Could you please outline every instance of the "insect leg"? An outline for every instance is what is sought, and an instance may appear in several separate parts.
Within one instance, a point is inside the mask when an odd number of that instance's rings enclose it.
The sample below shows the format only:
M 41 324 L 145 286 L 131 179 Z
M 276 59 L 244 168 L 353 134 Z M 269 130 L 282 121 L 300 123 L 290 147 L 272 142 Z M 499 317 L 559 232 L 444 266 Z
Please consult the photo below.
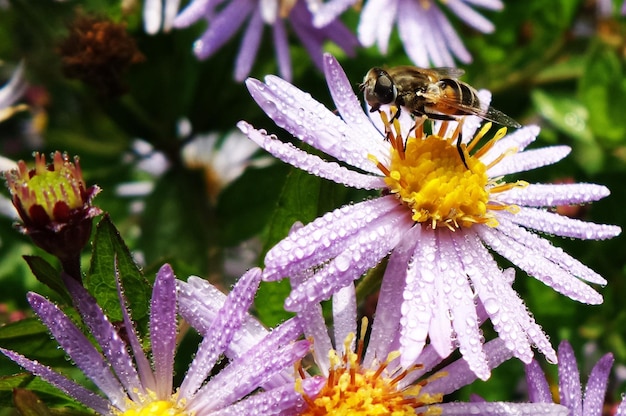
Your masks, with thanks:
M 456 145 L 457 149 L 458 152 L 463 163 L 465 167 L 469 170 L 469 168 L 466 162 L 465 156 L 461 144 L 462 146 L 462 132 L 459 132 Z

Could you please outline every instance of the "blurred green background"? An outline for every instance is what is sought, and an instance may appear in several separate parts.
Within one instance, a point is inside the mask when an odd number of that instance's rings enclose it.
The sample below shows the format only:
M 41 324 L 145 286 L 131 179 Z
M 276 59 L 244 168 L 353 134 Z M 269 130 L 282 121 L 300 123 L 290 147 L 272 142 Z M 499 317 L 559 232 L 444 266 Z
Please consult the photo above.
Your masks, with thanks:
M 58 149 L 79 156 L 87 185 L 98 184 L 103 190 L 94 203 L 108 213 L 132 252 L 141 260 L 148 280 L 163 262 L 171 263 L 179 278 L 195 275 L 203 276 L 227 289 L 235 277 L 231 266 L 261 265 L 262 253 L 286 234 L 293 221 L 309 222 L 324 212 L 369 195 L 308 175 L 280 163 L 250 168 L 212 200 L 202 171 L 187 169 L 179 156 L 184 141 L 176 131 L 182 117 L 190 122 L 193 134 L 214 131 L 223 136 L 235 128 L 236 121 L 244 120 L 288 139 L 251 99 L 244 85 L 233 81 L 233 67 L 241 36 L 237 36 L 208 61 L 198 61 L 192 53 L 192 43 L 204 29 L 203 22 L 184 30 L 150 36 L 143 31 L 140 1 L 91 0 L 56 2 L 48 0 L 9 0 L 0 12 L 0 79 L 7 80 L 16 64 L 24 59 L 29 87 L 25 100 L 32 108 L 0 124 L 0 154 L 13 160 L 30 159 L 34 149 L 47 154 Z M 566 214 L 590 221 L 626 226 L 626 157 L 626 19 L 618 13 L 622 1 L 613 1 L 613 14 L 601 16 L 594 0 L 506 0 L 503 12 L 479 11 L 494 23 L 497 31 L 488 35 L 471 30 L 451 14 L 450 19 L 474 58 L 462 79 L 475 87 L 493 90 L 493 106 L 524 124 L 538 124 L 542 131 L 534 147 L 561 144 L 572 146 L 572 154 L 562 162 L 522 175 L 528 182 L 591 182 L 606 185 L 613 195 L 589 206 L 570 207 Z M 626 297 L 625 268 L 626 248 L 622 237 L 603 242 L 554 239 L 556 244 L 604 276 L 609 283 L 602 291 L 604 304 L 590 307 L 567 299 L 518 270 L 515 286 L 538 322 L 550 336 L 555 348 L 562 339 L 570 339 L 581 362 L 583 379 L 602 353 L 613 352 L 618 366 L 626 365 Z M 63 75 L 58 49 L 76 15 L 108 17 L 125 24 L 145 59 L 129 68 L 124 77 L 129 92 L 119 97 L 104 97 L 98 90 Z M 0 216 L 0 303 L 5 311 L 28 311 L 25 295 L 30 290 L 59 298 L 35 279 L 21 256 L 39 254 L 56 263 L 12 228 L 13 219 Z M 494 371 L 492 379 L 464 389 L 457 397 L 465 400 L 472 391 L 492 400 L 524 400 L 523 366 L 514 359 Z M 326 49 L 337 56 L 355 88 L 371 66 L 410 64 L 395 30 L 386 57 L 375 48 L 360 49 L 356 58 L 347 58 L 332 44 Z M 322 75 L 292 35 L 293 83 L 332 109 L 333 105 Z M 282 302 L 289 285 L 265 284 L 257 297 L 256 312 L 269 326 L 285 319 Z M 169 159 L 169 169 L 159 177 L 137 168 L 142 157 L 133 145 L 140 138 Z M 39 325 L 29 320 L 30 328 L 16 328 L 17 335 L 30 331 L 41 344 L 41 360 L 56 365 L 67 364 Z M 267 29 L 251 76 L 259 78 L 276 71 L 271 38 Z M 120 184 L 148 180 L 155 188 L 148 195 L 120 196 L 116 191 Z M 624 380 L 616 378 L 609 399 L 618 400 L 625 387 Z M 358 11 L 351 9 L 341 19 L 354 30 L 358 22 Z M 19 368 L 1 357 L 0 375 L 14 374 Z M 7 347 L 16 333 L 0 328 L 0 344 Z M 0 405 L 10 404 L 10 393 L 0 393 Z M 56 394 L 50 393 L 50 403 L 64 403 Z M 85 250 L 84 270 L 88 269 L 90 252 Z M 557 368 L 545 365 L 555 378 Z M 486 337 L 493 335 L 487 324 Z

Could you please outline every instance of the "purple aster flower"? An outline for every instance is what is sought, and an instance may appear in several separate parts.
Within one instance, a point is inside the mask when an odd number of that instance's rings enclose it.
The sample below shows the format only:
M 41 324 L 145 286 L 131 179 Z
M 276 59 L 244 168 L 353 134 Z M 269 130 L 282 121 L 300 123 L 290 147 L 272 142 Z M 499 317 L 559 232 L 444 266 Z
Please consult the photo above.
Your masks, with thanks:
M 322 46 L 327 39 L 334 42 L 349 55 L 353 55 L 354 49 L 358 44 L 356 37 L 337 19 L 322 28 L 313 27 L 312 16 L 304 0 L 281 1 L 277 0 L 193 0 L 176 18 L 173 25 L 178 28 L 186 27 L 201 19 L 207 20 L 208 27 L 204 34 L 194 43 L 194 52 L 199 59 L 206 59 L 223 46 L 237 32 L 247 19 L 249 23 L 245 29 L 235 68 L 235 80 L 242 81 L 247 77 L 254 62 L 261 41 L 264 24 L 271 26 L 280 75 L 286 79 L 291 79 L 291 65 L 285 20 L 289 20 L 292 28 L 317 66 L 322 69 Z
M 569 416 L 602 416 L 609 374 L 614 361 L 613 355 L 609 353 L 603 356 L 595 365 L 590 373 L 584 393 L 582 391 L 580 377 L 574 352 L 569 342 L 565 340 L 558 346 L 559 403 L 569 409 Z M 537 362 L 533 360 L 526 368 L 526 377 L 529 390 L 529 399 L 535 403 L 553 403 L 552 394 L 545 375 Z M 617 415 L 626 415 L 626 406 L 623 401 L 618 410 Z
M 280 327 L 250 348 L 246 355 L 230 361 L 228 365 L 207 381 L 212 369 L 241 326 L 256 292 L 261 276 L 260 269 L 253 269 L 241 278 L 228 297 L 223 298 L 210 318 L 211 322 L 180 387 L 173 392 L 173 370 L 177 328 L 177 291 L 175 275 L 169 265 L 164 265 L 158 272 L 152 294 L 150 322 L 150 336 L 152 351 L 152 364 L 147 358 L 129 315 L 118 277 L 118 289 L 129 346 L 109 321 L 95 301 L 84 289 L 70 279 L 66 282 L 84 322 L 99 345 L 102 354 L 59 308 L 38 294 L 29 293 L 28 299 L 33 309 L 73 361 L 107 397 L 97 394 L 55 372 L 50 368 L 12 351 L 1 349 L 4 354 L 32 373 L 41 377 L 88 407 L 103 415 L 124 416 L 143 414 L 209 415 L 228 414 L 234 409 L 243 409 L 243 414 L 263 414 L 263 410 L 255 406 L 253 392 L 308 352 L 308 341 L 290 342 L 299 335 L 299 329 L 293 325 Z
M 361 322 L 361 327 L 358 333 L 356 300 L 354 284 L 350 284 L 335 294 L 332 299 L 333 323 L 333 337 L 329 336 L 320 304 L 309 304 L 300 313 L 306 337 L 313 340 L 313 357 L 317 367 L 316 378 L 325 381 L 320 390 L 313 393 L 302 391 L 307 405 L 298 415 L 342 414 L 361 415 L 379 414 L 410 415 L 440 414 L 445 415 L 475 414 L 488 415 L 567 415 L 567 409 L 559 405 L 542 403 L 538 404 L 494 403 L 485 402 L 479 403 L 443 402 L 444 395 L 449 394 L 474 381 L 476 377 L 466 361 L 459 360 L 433 372 L 443 361 L 432 346 L 428 346 L 421 352 L 415 365 L 404 367 L 398 357 L 398 319 L 391 316 L 384 307 L 395 296 L 389 291 L 381 291 L 378 308 L 367 347 L 364 340 L 368 325 L 366 317 Z M 496 367 L 513 355 L 501 339 L 496 339 L 485 344 L 484 348 L 490 369 Z M 309 376 L 302 371 L 303 380 L 307 380 Z M 297 283 L 297 279 L 292 279 L 292 284 Z
M 464 63 L 471 63 L 471 56 L 445 15 L 434 0 L 369 0 L 363 8 L 358 28 L 358 36 L 361 43 L 367 47 L 377 44 L 381 52 L 386 54 L 390 35 L 394 24 L 397 23 L 399 35 L 408 56 L 416 65 L 424 67 L 435 66 L 454 66 L 454 57 Z M 494 29 L 493 24 L 483 16 L 474 10 L 471 6 L 478 6 L 492 10 L 500 10 L 504 6 L 500 0 L 450 0 L 441 2 L 468 25 L 477 30 L 484 33 L 491 33 Z
M 294 232 L 270 250 L 265 257 L 264 280 L 272 281 L 316 269 L 315 275 L 293 288 L 285 304 L 287 310 L 300 311 L 308 304 L 325 299 L 349 284 L 390 254 L 381 290 L 393 290 L 397 296 L 380 310 L 395 309 L 400 317 L 400 350 L 405 367 L 416 361 L 428 337 L 440 356 L 448 356 L 456 344 L 477 375 L 484 379 L 489 373 L 476 305 L 485 309 L 496 330 L 516 356 L 527 364 L 532 358 L 531 345 L 535 345 L 552 361 L 556 361 L 556 355 L 545 335 L 537 325 L 510 284 L 512 277 L 502 271 L 488 249 L 495 251 L 529 274 L 567 296 L 584 303 L 599 304 L 602 296 L 584 282 L 606 284 L 602 277 L 531 230 L 565 237 L 585 239 L 605 239 L 620 234 L 620 227 L 586 222 L 562 216 L 544 209 L 556 205 L 585 203 L 603 198 L 610 193 L 605 187 L 593 184 L 529 184 L 523 181 L 504 183 L 503 176 L 554 163 L 567 155 L 571 149 L 565 145 L 524 151 L 540 131 L 536 126 L 525 127 L 508 136 L 503 128 L 477 151 L 474 147 L 489 129 L 489 123 L 475 134 L 480 120 L 474 116 L 465 118 L 462 147 L 468 168 L 464 164 L 455 145 L 461 130 L 446 122 L 435 125 L 434 134 L 425 134 L 420 123 L 402 126 L 398 120 L 387 126 L 387 137 L 377 130 L 363 110 L 342 68 L 332 56 L 325 55 L 325 75 L 340 117 L 283 79 L 273 76 L 266 77 L 266 84 L 250 78 L 246 83 L 255 100 L 277 124 L 308 144 L 345 163 L 348 167 L 305 152 L 241 121 L 238 126 L 263 148 L 284 161 L 318 176 L 353 187 L 383 191 L 380 197 L 340 208 Z M 401 135 L 400 131 L 411 132 L 411 136 Z

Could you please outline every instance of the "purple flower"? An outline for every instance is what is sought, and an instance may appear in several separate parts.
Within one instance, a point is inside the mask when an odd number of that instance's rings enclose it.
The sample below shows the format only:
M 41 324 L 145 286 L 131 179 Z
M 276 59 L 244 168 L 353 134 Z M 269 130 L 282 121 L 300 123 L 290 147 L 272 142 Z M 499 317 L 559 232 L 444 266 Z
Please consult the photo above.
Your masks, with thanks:
M 236 409 L 243 409 L 243 414 L 263 414 L 263 410 L 255 401 L 257 389 L 307 353 L 309 345 L 307 341 L 289 342 L 298 336 L 299 328 L 280 327 L 249 349 L 246 355 L 230 361 L 228 365 L 207 381 L 213 367 L 227 348 L 242 325 L 260 282 L 261 271 L 255 268 L 242 277 L 228 297 L 221 298 L 219 304 L 213 304 L 216 312 L 206 319 L 210 321 L 201 344 L 180 387 L 175 392 L 172 385 L 177 328 L 177 295 L 176 280 L 170 265 L 165 265 L 158 272 L 152 294 L 150 322 L 150 336 L 152 351 L 152 364 L 147 358 L 129 315 L 118 279 L 118 288 L 129 345 L 125 343 L 119 333 L 108 320 L 93 298 L 81 287 L 70 278 L 66 282 L 84 322 L 99 345 L 102 354 L 59 308 L 38 294 L 29 293 L 28 298 L 31 306 L 75 364 L 89 377 L 104 394 L 106 398 L 92 392 L 49 368 L 12 351 L 0 349 L 7 356 L 32 373 L 41 377 L 88 407 L 103 415 L 128 416 L 140 414 L 215 415 L 228 413 Z M 276 337 L 282 337 L 278 343 Z
M 291 79 L 291 62 L 285 20 L 289 20 L 292 28 L 317 66 L 322 68 L 322 45 L 327 40 L 331 40 L 351 56 L 358 43 L 355 36 L 339 21 L 335 20 L 321 29 L 313 26 L 312 17 L 304 0 L 283 1 L 273 0 L 193 0 L 176 18 L 173 25 L 178 28 L 186 27 L 201 19 L 207 20 L 208 27 L 204 34 L 194 43 L 194 52 L 199 59 L 205 59 L 212 55 L 231 38 L 248 19 L 235 67 L 235 80 L 242 81 L 247 77 L 255 60 L 262 36 L 263 26 L 266 24 L 272 27 L 272 34 L 280 75 L 286 79 Z
M 569 409 L 569 416 L 602 416 L 609 374 L 614 361 L 613 355 L 609 353 L 603 356 L 592 368 L 583 396 L 577 362 L 572 347 L 568 341 L 563 340 L 558 348 L 559 396 L 559 403 Z M 529 399 L 535 403 L 553 403 L 552 393 L 541 368 L 534 359 L 526 368 L 526 377 L 529 390 Z M 616 415 L 626 415 L 626 406 L 623 401 Z
M 361 43 L 367 47 L 377 44 L 381 52 L 386 54 L 390 35 L 394 26 L 397 22 L 399 35 L 408 56 L 416 65 L 424 67 L 435 66 L 454 66 L 454 57 L 464 63 L 471 63 L 471 56 L 445 15 L 434 0 L 369 0 L 363 8 L 358 28 L 358 36 Z M 500 0 L 450 0 L 441 2 L 468 25 L 477 30 L 484 33 L 491 33 L 495 29 L 491 22 L 474 10 L 471 6 L 478 6 L 492 10 L 500 10 L 504 6 Z
M 308 144 L 345 163 L 346 167 L 305 152 L 241 121 L 238 126 L 254 141 L 281 160 L 321 177 L 356 188 L 382 190 L 380 197 L 340 208 L 295 231 L 268 252 L 265 259 L 264 280 L 272 281 L 316 269 L 314 276 L 293 288 L 285 304 L 286 309 L 300 312 L 307 304 L 326 299 L 359 277 L 390 254 L 381 290 L 393 290 L 396 296 L 378 310 L 395 310 L 400 320 L 400 350 L 405 367 L 415 362 L 428 338 L 440 357 L 448 356 L 456 344 L 477 375 L 484 379 L 489 373 L 486 356 L 481 347 L 482 339 L 477 309 L 484 308 L 499 335 L 516 356 L 526 363 L 531 361 L 533 344 L 551 360 L 556 362 L 556 356 L 548 340 L 510 284 L 514 276 L 501 270 L 489 250 L 495 251 L 531 275 L 572 299 L 591 304 L 601 303 L 602 297 L 584 282 L 606 284 L 602 277 L 529 229 L 570 238 L 605 239 L 620 234 L 620 227 L 586 222 L 561 216 L 543 208 L 556 205 L 585 203 L 603 198 L 610 193 L 605 187 L 592 184 L 529 184 L 523 181 L 505 183 L 503 176 L 554 163 L 569 154 L 570 147 L 558 146 L 524 151 L 540 131 L 536 126 L 525 127 L 508 136 L 504 128 L 475 152 L 476 143 L 488 132 L 489 123 L 477 133 L 478 117 L 466 117 L 463 131 L 463 152 L 469 170 L 462 161 L 455 145 L 460 131 L 447 123 L 433 126 L 435 134 L 425 134 L 419 123 L 407 139 L 395 131 L 398 121 L 388 128 L 387 138 L 377 130 L 363 110 L 338 62 L 331 55 L 325 55 L 325 71 L 328 84 L 340 117 L 292 85 L 274 76 L 266 76 L 266 84 L 250 78 L 246 83 L 255 100 L 277 124 Z M 409 133 L 412 124 L 397 127 Z
M 313 339 L 313 356 L 317 369 L 315 378 L 323 381 L 320 390 L 312 392 L 302 392 L 308 407 L 298 415 L 343 414 L 365 415 L 370 414 L 430 414 L 453 415 L 467 414 L 496 415 L 567 415 L 567 408 L 553 404 L 540 404 L 443 402 L 443 397 L 474 381 L 477 377 L 470 369 L 467 362 L 459 360 L 435 371 L 443 361 L 432 346 L 427 346 L 420 354 L 415 365 L 404 367 L 398 357 L 398 320 L 391 318 L 384 307 L 390 299 L 385 298 L 393 295 L 388 291 L 381 291 L 378 308 L 371 330 L 371 334 L 366 349 L 364 338 L 368 326 L 367 319 L 363 319 L 358 333 L 355 287 L 351 283 L 332 297 L 333 325 L 333 337 L 329 336 L 320 304 L 310 304 L 299 313 L 307 338 Z M 502 340 L 496 339 L 485 344 L 484 348 L 490 369 L 496 367 L 513 355 Z M 305 381 L 309 379 L 306 373 L 302 373 Z

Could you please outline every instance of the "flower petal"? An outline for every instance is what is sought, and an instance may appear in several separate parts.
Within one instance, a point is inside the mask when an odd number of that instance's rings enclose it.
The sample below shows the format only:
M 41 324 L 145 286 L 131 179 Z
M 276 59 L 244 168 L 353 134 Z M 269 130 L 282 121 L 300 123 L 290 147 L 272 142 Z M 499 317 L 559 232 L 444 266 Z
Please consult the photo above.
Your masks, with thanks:
M 602 416 L 609 375 L 614 359 L 612 354 L 608 353 L 601 358 L 594 366 L 589 376 L 585 389 L 583 404 L 583 410 L 582 414 L 586 416 Z
M 612 225 L 598 224 L 567 217 L 541 209 L 522 207 L 517 214 L 503 213 L 509 220 L 522 226 L 562 237 L 567 237 L 588 240 L 602 240 L 614 237 L 621 233 L 621 227 Z
M 347 246 L 342 251 L 305 283 L 293 289 L 285 303 L 285 309 L 296 312 L 307 302 L 317 302 L 329 298 L 339 289 L 344 287 L 380 262 L 399 242 L 405 232 L 412 227 L 413 223 L 403 207 L 398 207 L 387 215 L 379 218 L 369 226 L 363 227 L 359 233 L 352 238 L 342 241 Z M 287 268 L 287 274 L 291 274 Z
M 526 381 L 528 388 L 529 400 L 534 403 L 552 403 L 553 401 L 551 391 L 545 375 L 539 364 L 534 360 L 525 366 L 526 377 Z
M 561 268 L 541 255 L 534 254 L 529 256 L 527 247 L 498 231 L 485 226 L 476 227 L 479 235 L 484 242 L 492 249 L 511 261 L 515 265 L 537 279 L 561 293 L 577 301 L 589 304 L 598 304 L 602 302 L 601 295 L 571 274 Z
M 568 408 L 571 416 L 583 416 L 581 383 L 575 355 L 571 345 L 565 340 L 560 343 L 558 350 L 559 369 L 560 403 Z
M 69 276 L 62 274 L 64 282 L 70 293 L 75 307 L 80 313 L 81 317 L 100 346 L 104 355 L 113 368 L 114 372 L 130 396 L 135 400 L 139 399 L 138 394 L 146 394 L 140 381 L 132 360 L 127 350 L 126 345 L 95 300 L 76 280 Z
M 155 377 L 157 381 L 155 393 L 160 400 L 168 400 L 172 393 L 174 359 L 176 347 L 177 323 L 177 313 L 176 280 L 172 268 L 166 263 L 158 271 L 153 288 L 151 303 L 150 324 L 150 331 Z
M 530 184 L 523 188 L 515 187 L 507 191 L 498 194 L 498 200 L 508 204 L 516 204 L 525 206 L 548 207 L 561 205 L 580 204 L 599 200 L 609 195 L 610 191 L 604 186 L 595 184 L 583 183 L 574 183 L 572 184 Z
M 525 246 L 530 251 L 555 263 L 568 272 L 580 278 L 589 282 L 604 285 L 607 283 L 605 279 L 595 272 L 580 262 L 563 251 L 561 248 L 553 246 L 550 241 L 530 232 L 525 229 L 507 221 L 501 221 L 498 227 L 498 230 Z M 511 219 L 518 219 L 513 214 Z M 527 226 L 527 222 L 521 225 Z
M 293 275 L 304 270 L 322 263 L 337 256 L 342 252 L 359 236 L 364 236 L 376 225 L 380 218 L 389 217 L 399 204 L 393 195 L 342 207 L 317 219 L 296 232 L 292 233 L 268 251 L 265 260 L 264 280 L 273 281 L 289 275 Z
M 107 400 L 78 384 L 57 373 L 50 368 L 27 358 L 15 352 L 0 348 L 0 352 L 34 375 L 38 376 L 88 407 L 101 414 L 109 414 L 110 410 L 110 404 Z
M 522 172 L 553 164 L 564 158 L 571 152 L 571 148 L 567 146 L 551 146 L 538 149 L 530 150 L 508 156 L 487 171 L 488 175 L 493 178 L 519 172 Z
M 379 189 L 385 186 L 384 180 L 379 176 L 366 175 L 346 168 L 335 162 L 327 162 L 318 156 L 310 154 L 300 149 L 296 148 L 293 144 L 281 142 L 274 135 L 268 135 L 261 130 L 257 130 L 244 121 L 240 121 L 237 125 L 246 135 L 261 147 L 276 157 L 283 161 L 317 176 L 339 183 L 349 186 L 361 189 Z
M 61 346 L 83 372 L 88 377 L 107 395 L 113 405 L 121 409 L 125 409 L 127 397 L 123 387 L 112 373 L 108 364 L 104 358 L 83 334 L 59 308 L 38 294 L 30 292 L 27 297 L 31 306 Z
M 261 270 L 257 268 L 251 270 L 242 276 L 227 297 L 223 305 L 206 333 L 190 366 L 186 376 L 180 387 L 180 397 L 192 397 L 208 376 L 214 365 L 230 343 L 245 317 L 253 300 L 261 280 Z
M 338 291 L 332 296 L 333 325 L 335 344 L 335 350 L 339 353 L 345 355 L 345 341 L 350 334 L 357 335 L 357 311 L 355 287 L 353 283 L 349 285 Z M 354 339 L 350 350 L 351 352 L 354 348 Z

